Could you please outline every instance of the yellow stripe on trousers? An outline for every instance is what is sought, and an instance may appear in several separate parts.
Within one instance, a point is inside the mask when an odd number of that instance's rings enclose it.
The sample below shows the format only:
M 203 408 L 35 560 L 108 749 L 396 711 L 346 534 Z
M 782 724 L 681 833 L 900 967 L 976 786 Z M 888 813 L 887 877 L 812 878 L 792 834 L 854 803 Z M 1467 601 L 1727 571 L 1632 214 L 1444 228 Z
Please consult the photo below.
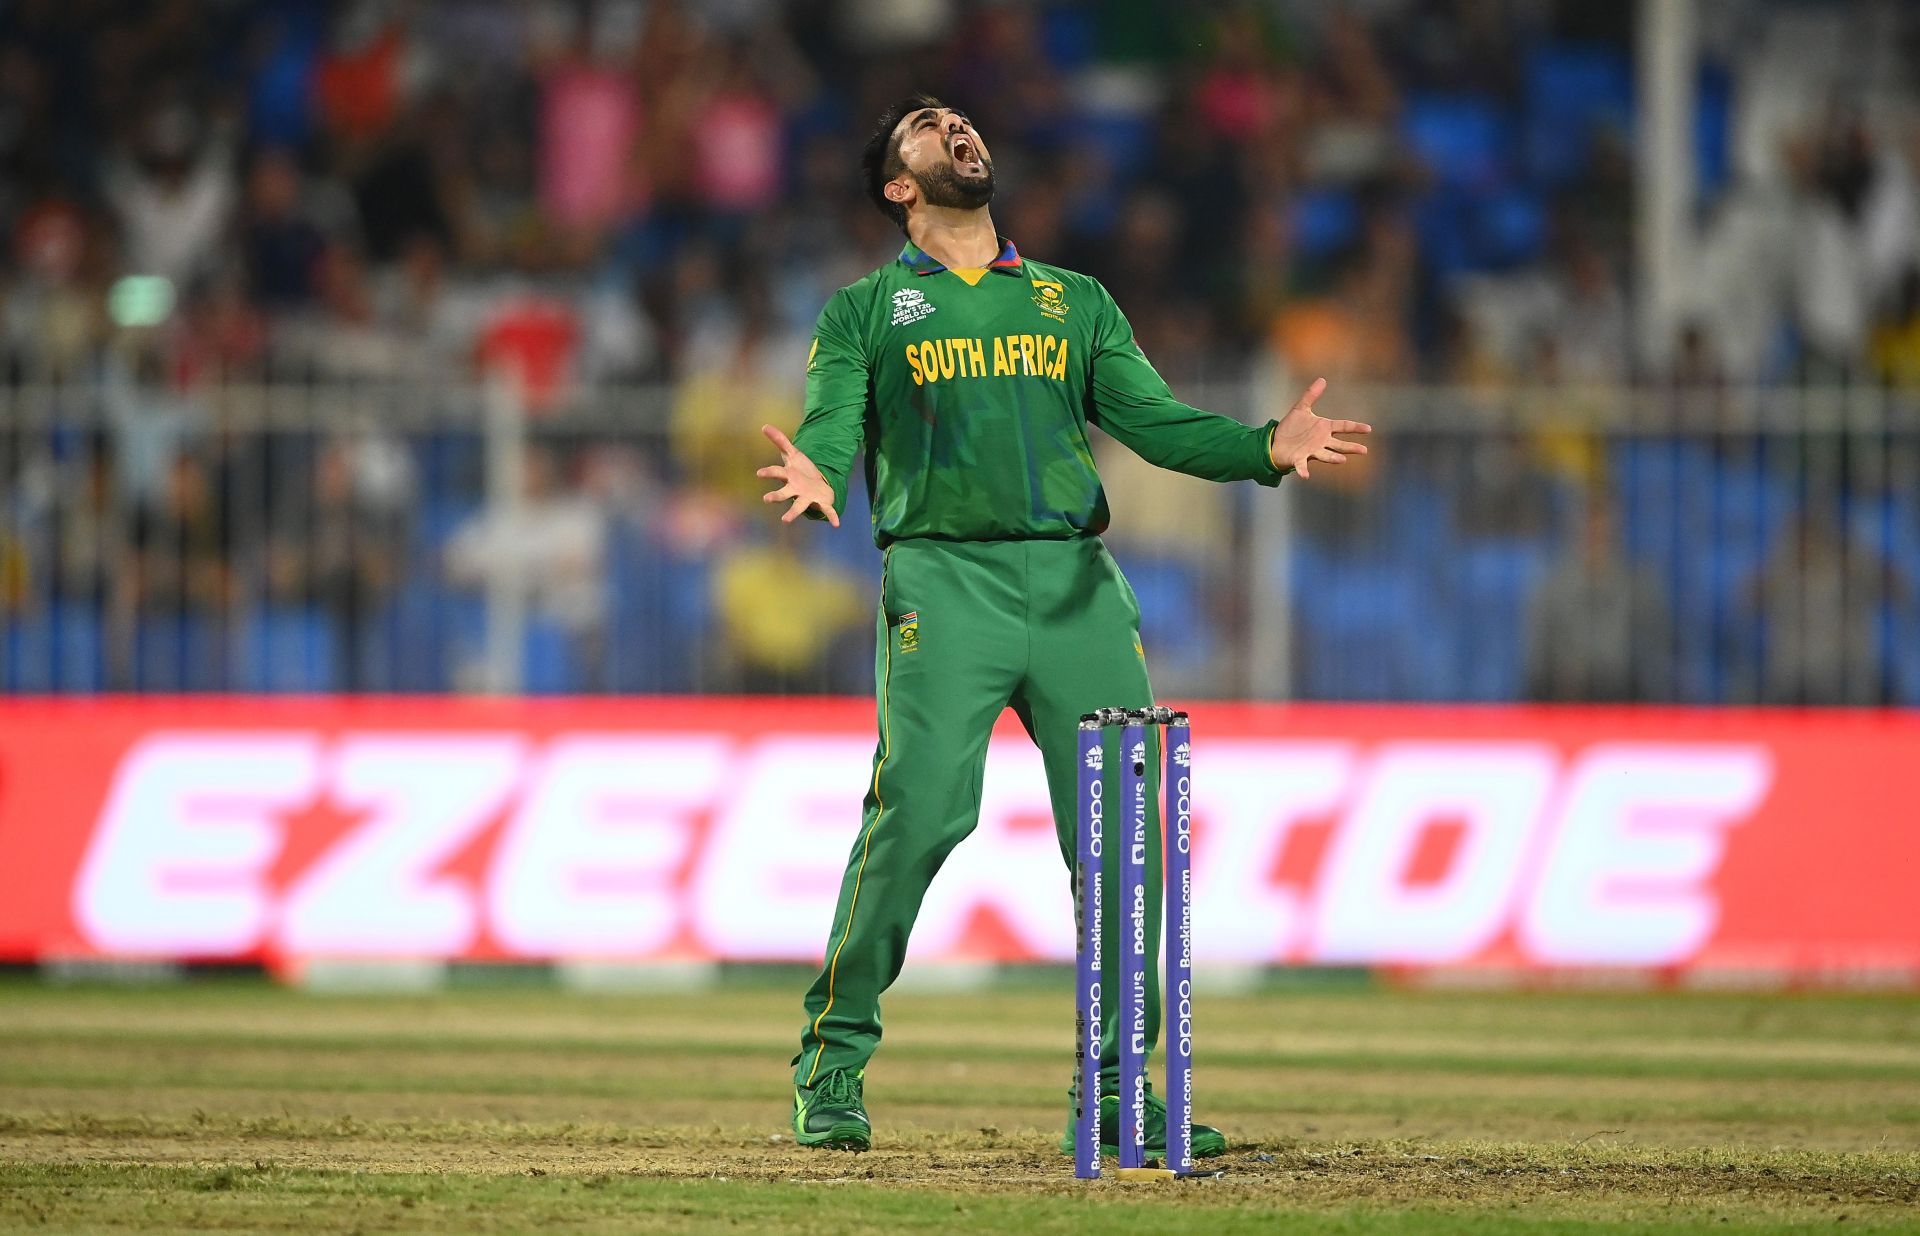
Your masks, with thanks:
M 873 832 L 880 822 L 884 809 L 880 794 L 880 777 L 891 748 L 890 705 L 889 701 L 892 639 L 890 629 L 883 623 L 883 638 L 886 644 L 885 661 L 880 697 L 882 750 L 874 772 L 872 790 L 876 803 L 875 815 L 863 838 L 862 855 L 849 905 L 848 919 L 841 938 L 829 962 L 827 1002 L 811 1027 L 817 1043 L 816 1054 L 805 1084 L 811 1088 L 822 1058 L 825 1044 L 820 1035 L 820 1027 L 834 1004 L 838 959 L 851 933 Z M 891 545 L 883 556 L 883 573 L 880 592 L 882 615 L 884 619 L 891 551 Z

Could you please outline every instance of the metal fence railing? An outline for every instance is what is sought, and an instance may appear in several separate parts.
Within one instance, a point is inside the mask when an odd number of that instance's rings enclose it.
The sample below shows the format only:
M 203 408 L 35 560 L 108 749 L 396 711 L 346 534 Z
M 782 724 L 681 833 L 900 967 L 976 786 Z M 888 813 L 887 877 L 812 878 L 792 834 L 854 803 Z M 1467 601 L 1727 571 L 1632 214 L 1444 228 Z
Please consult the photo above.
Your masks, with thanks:
M 857 515 L 840 529 L 780 526 L 759 503 L 754 468 L 768 459 L 756 425 L 694 418 L 668 387 L 598 389 L 536 416 L 499 391 L 449 385 L 225 386 L 185 395 L 159 387 L 108 384 L 0 389 L 0 681 L 8 692 L 189 691 L 861 692 L 871 689 L 872 609 L 880 562 Z M 1328 400 L 1377 426 L 1370 458 L 1273 491 L 1211 485 L 1149 469 L 1109 441 L 1098 446 L 1116 517 L 1108 539 L 1142 602 L 1145 641 L 1159 687 L 1169 695 L 1428 700 L 1550 699 L 1867 704 L 1920 700 L 1920 419 L 1913 398 L 1880 390 L 1408 390 L 1336 391 Z M 1181 391 L 1196 403 L 1253 421 L 1269 414 L 1265 383 Z

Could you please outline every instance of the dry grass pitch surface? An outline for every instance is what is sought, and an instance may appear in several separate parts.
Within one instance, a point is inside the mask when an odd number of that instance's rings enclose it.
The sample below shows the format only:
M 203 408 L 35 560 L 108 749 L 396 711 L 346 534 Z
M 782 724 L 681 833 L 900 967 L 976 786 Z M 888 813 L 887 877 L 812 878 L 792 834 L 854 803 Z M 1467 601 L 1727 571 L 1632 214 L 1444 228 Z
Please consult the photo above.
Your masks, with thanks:
M 1065 979 L 1052 990 L 896 997 L 887 1004 L 888 1041 L 867 1079 L 878 1144 L 867 1156 L 799 1151 L 784 1130 L 798 988 L 626 997 L 501 990 L 418 996 L 320 996 L 237 982 L 130 991 L 0 982 L 0 1231 L 720 1231 L 842 1232 L 907 1230 L 1473 1233 L 1891 1231 L 1920 1231 L 1920 999 L 1902 996 L 1587 995 L 1299 992 L 1205 999 L 1197 1048 L 1200 1114 L 1230 1133 L 1225 1179 L 1168 1185 L 1079 1184 L 1054 1146 L 1064 1121 L 1072 1010 Z

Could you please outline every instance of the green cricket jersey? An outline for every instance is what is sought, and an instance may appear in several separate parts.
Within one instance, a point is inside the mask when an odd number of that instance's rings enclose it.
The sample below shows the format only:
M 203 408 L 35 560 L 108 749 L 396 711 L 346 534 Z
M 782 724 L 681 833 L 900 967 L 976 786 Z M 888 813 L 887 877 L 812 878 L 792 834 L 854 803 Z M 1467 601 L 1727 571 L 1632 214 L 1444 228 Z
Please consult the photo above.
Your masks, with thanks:
M 794 441 L 834 486 L 836 510 L 844 512 L 849 469 L 864 444 L 875 541 L 882 546 L 902 537 L 971 540 L 1066 538 L 1107 528 L 1110 514 L 1091 451 L 1087 426 L 1097 425 L 1153 464 L 1214 481 L 1250 479 L 1272 486 L 1282 478 L 1267 454 L 1272 425 L 1251 426 L 1179 403 L 1139 349 L 1125 317 L 1102 285 L 1090 277 L 1023 258 L 1005 241 L 999 257 L 984 273 L 950 271 L 910 242 L 895 262 L 836 292 L 819 316 L 807 369 L 806 412 Z

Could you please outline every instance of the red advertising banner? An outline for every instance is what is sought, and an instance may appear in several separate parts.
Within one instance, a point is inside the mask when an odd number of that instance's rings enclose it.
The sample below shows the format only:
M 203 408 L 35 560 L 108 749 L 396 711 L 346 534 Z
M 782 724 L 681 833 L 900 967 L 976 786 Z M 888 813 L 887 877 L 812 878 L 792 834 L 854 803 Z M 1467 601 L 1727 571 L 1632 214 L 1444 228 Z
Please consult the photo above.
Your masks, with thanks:
M 0 958 L 142 957 L 287 961 L 317 958 L 817 960 L 857 821 L 874 743 L 870 700 L 178 699 L 17 699 L 0 703 Z M 1764 970 L 1823 980 L 1864 972 L 1920 979 L 1920 715 L 1778 711 L 1201 705 L 1194 710 L 1196 932 L 1201 963 Z M 939 873 L 915 931 L 914 960 L 1070 960 L 1070 898 L 1037 752 L 1011 723 L 993 741 L 979 828 Z

